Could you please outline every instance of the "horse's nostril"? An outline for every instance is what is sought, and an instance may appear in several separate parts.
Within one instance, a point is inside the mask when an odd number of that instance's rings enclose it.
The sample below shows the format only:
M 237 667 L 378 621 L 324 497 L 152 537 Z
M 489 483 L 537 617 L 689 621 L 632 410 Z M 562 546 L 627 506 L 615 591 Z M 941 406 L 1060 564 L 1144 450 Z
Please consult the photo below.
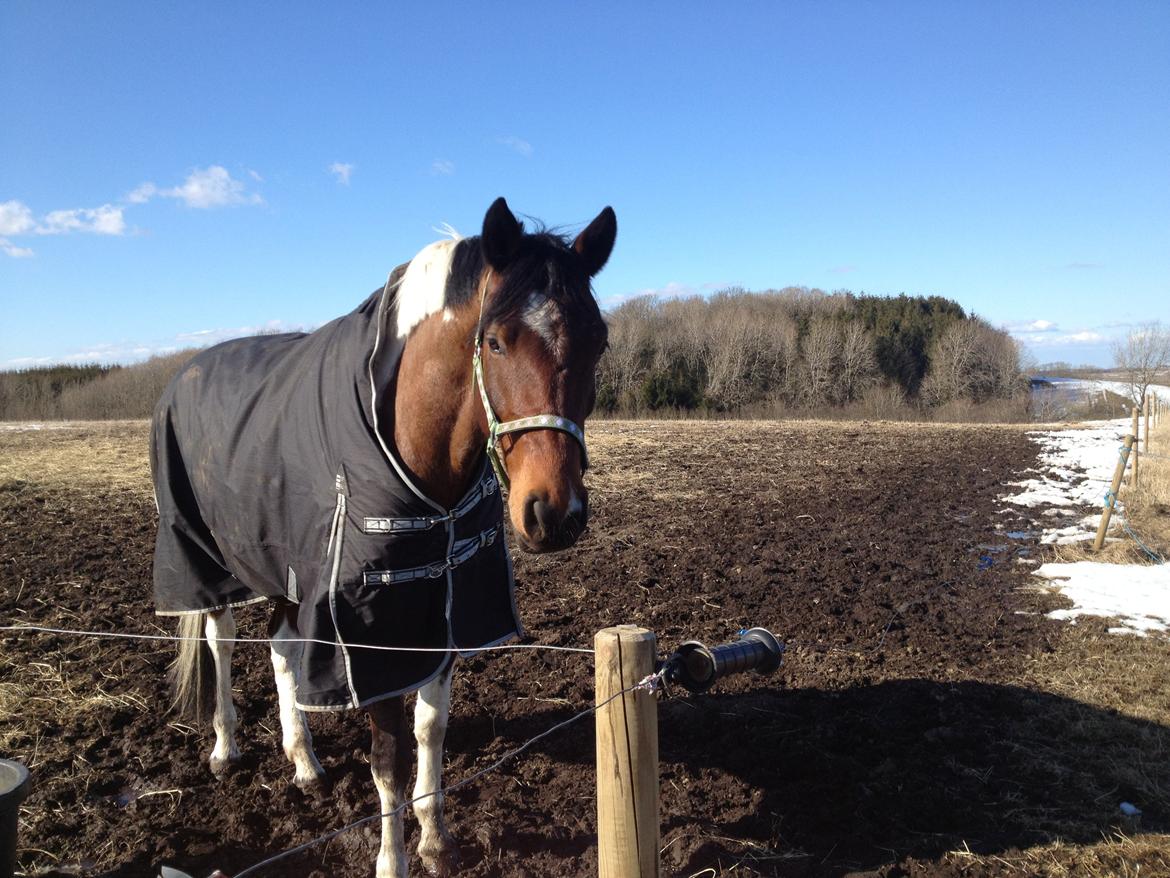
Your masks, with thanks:
M 556 530 L 559 523 L 559 517 L 552 506 L 537 499 L 533 505 L 534 516 L 545 536 L 551 535 Z
M 538 504 L 542 505 L 535 495 L 530 494 L 525 500 L 523 521 L 525 532 L 530 535 L 536 536 L 540 526 L 537 514 L 536 508 Z

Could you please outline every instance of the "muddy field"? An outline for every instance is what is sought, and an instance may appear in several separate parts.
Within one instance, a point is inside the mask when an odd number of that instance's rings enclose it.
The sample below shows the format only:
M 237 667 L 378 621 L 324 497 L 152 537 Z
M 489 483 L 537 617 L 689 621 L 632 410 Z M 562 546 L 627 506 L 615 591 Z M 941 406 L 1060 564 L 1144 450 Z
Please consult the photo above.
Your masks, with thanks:
M 1040 614 L 1061 600 L 1034 590 L 1016 555 L 1038 547 L 1004 536 L 1029 524 L 996 503 L 1002 484 L 1034 463 L 1035 447 L 1019 429 L 906 425 L 733 423 L 591 424 L 591 530 L 579 546 L 555 558 L 517 555 L 518 602 L 532 642 L 588 647 L 597 628 L 633 622 L 655 630 L 663 649 L 690 638 L 722 643 L 746 625 L 768 626 L 790 645 L 786 665 L 774 678 L 740 677 L 703 697 L 673 691 L 660 705 L 662 864 L 668 875 L 875 875 L 1126 874 L 1165 874 L 1170 785 L 1164 682 L 1165 644 L 1107 639 L 1097 622 L 1063 627 Z M 206 768 L 209 737 L 166 714 L 165 672 L 172 645 L 28 634 L 0 638 L 0 752 L 31 765 L 36 787 L 21 813 L 21 864 L 28 875 L 154 876 L 163 862 L 202 877 L 215 867 L 230 873 L 378 809 L 365 755 L 369 740 L 361 714 L 314 715 L 310 722 L 332 787 L 320 799 L 302 796 L 282 755 L 270 667 L 264 646 L 238 646 L 235 679 L 244 758 L 232 776 L 217 783 Z M 172 630 L 151 615 L 149 588 L 154 516 L 145 470 L 145 424 L 0 434 L 0 618 L 4 623 L 154 633 Z M 596 874 L 592 719 L 586 718 L 449 798 L 446 811 L 470 876 L 590 876 Z M 501 653 L 462 664 L 456 676 L 445 780 L 456 781 L 591 703 L 590 658 L 564 653 Z M 355 830 L 274 868 L 273 876 L 372 876 L 377 828 Z M 1124 800 L 1142 803 L 1142 825 L 1120 826 L 1116 806 Z M 263 610 L 244 608 L 240 635 L 263 636 Z

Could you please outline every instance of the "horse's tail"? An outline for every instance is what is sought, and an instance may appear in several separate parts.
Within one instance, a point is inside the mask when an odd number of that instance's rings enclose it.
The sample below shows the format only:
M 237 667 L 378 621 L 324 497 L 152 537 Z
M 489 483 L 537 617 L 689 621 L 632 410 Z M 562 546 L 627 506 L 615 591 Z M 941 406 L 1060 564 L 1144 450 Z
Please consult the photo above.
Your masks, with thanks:
M 171 710 L 200 724 L 210 715 L 214 702 L 215 672 L 211 650 L 204 634 L 208 613 L 187 613 L 179 617 L 178 637 L 180 638 L 177 656 L 170 669 L 170 679 L 174 697 Z

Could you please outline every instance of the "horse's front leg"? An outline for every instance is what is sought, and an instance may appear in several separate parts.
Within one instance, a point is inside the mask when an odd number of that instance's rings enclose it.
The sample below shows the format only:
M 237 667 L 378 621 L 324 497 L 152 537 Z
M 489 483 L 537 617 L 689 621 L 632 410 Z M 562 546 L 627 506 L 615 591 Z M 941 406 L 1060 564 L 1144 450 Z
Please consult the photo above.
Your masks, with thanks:
M 205 636 L 212 655 L 215 672 L 215 703 L 213 721 L 216 741 L 209 760 L 211 771 L 219 777 L 241 756 L 236 741 L 237 715 L 232 701 L 231 678 L 231 659 L 237 630 L 231 608 L 207 612 L 205 624 Z
M 443 673 L 419 690 L 415 711 L 415 734 L 418 744 L 418 768 L 413 795 L 415 812 L 420 822 L 421 836 L 418 851 L 424 867 L 431 875 L 446 876 L 455 870 L 459 861 L 458 847 L 447 830 L 443 817 L 443 796 L 440 792 L 443 757 L 443 746 L 449 714 L 452 668 L 450 664 Z
M 269 623 L 270 650 L 278 696 L 283 752 L 295 767 L 294 784 L 305 792 L 320 790 L 324 772 L 313 750 L 312 739 L 305 713 L 296 707 L 297 671 L 301 655 L 301 645 L 296 639 L 295 617 L 296 607 L 291 605 L 276 605 Z
M 376 878 L 407 878 L 407 866 L 404 835 L 404 814 L 399 809 L 405 801 L 405 792 L 411 764 L 411 745 L 403 697 L 399 696 L 378 701 L 369 706 L 372 742 L 370 759 L 373 778 L 379 794 L 382 823 L 382 837 L 376 865 Z

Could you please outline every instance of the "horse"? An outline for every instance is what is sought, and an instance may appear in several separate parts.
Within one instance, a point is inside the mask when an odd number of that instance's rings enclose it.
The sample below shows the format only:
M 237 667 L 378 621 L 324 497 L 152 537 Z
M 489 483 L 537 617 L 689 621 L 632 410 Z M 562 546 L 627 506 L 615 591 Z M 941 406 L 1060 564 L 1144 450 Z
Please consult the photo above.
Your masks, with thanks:
M 413 725 L 419 753 L 413 807 L 420 824 L 419 858 L 430 875 L 448 875 L 458 868 L 458 846 L 444 825 L 440 775 L 454 661 L 523 635 L 514 602 L 512 561 L 503 532 L 504 504 L 520 549 L 538 553 L 562 550 L 577 542 L 588 522 L 584 425 L 595 404 L 595 374 L 608 334 L 590 283 L 611 255 L 616 236 L 616 215 L 608 206 L 572 240 L 542 228 L 528 232 L 501 197 L 486 212 L 480 236 L 435 241 L 397 269 L 355 310 L 311 332 L 226 341 L 195 356 L 178 372 L 158 403 L 152 422 L 150 456 L 159 521 L 154 560 L 155 612 L 179 617 L 180 647 L 172 671 L 178 709 L 211 715 L 216 740 L 208 758 L 212 772 L 221 776 L 239 756 L 229 667 L 236 631 L 232 608 L 265 600 L 272 605 L 268 630 L 285 754 L 294 767 L 295 784 L 317 789 L 325 774 L 313 751 L 306 711 L 365 708 L 371 729 L 371 768 L 383 815 L 376 878 L 407 875 L 402 807 L 412 758 L 404 696 L 417 691 Z

